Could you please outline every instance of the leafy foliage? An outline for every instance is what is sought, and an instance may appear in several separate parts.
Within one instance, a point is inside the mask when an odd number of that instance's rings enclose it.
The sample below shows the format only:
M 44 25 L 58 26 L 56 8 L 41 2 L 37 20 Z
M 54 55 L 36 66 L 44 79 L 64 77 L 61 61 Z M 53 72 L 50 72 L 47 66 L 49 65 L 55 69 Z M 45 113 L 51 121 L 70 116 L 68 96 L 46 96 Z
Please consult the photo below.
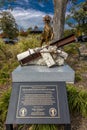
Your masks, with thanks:
M 5 121 L 8 108 L 9 101 L 11 90 L 12 89 L 8 89 L 8 90 L 4 92 L 0 98 L 0 122 L 4 122 Z
M 40 45 L 40 35 L 36 34 L 38 35 L 35 35 L 31 34 L 33 35 L 28 35 L 28 37 L 24 37 L 20 38 L 20 41 L 19 45 L 20 43 L 20 48 L 22 52 L 28 50 L 29 48 L 33 48 L 41 46 Z
M 14 45 L 6 44 L 0 39 L 0 84 L 4 84 L 10 81 L 11 81 L 11 73 L 13 70 L 13 69 L 17 67 L 19 63 L 18 62 L 16 57 L 17 55 L 18 54 L 27 50 L 30 48 L 39 47 L 40 45 L 40 41 L 38 40 L 40 36 L 41 35 L 30 35 L 26 37 L 19 37 L 20 40 L 19 43 Z
M 2 30 L 6 37 L 7 37 L 12 39 L 17 37 L 18 35 L 19 34 L 17 25 L 15 20 L 13 16 L 10 12 L 4 11 L 0 13 L 0 29 Z
M 16 60 L 16 56 L 19 51 L 18 47 L 16 45 L 14 46 L 9 45 L 5 45 L 1 39 L 0 41 L 0 84 L 4 84 L 10 82 L 11 78 L 11 73 L 13 70 L 18 64 L 18 62 Z
M 27 37 L 28 35 L 28 33 L 23 31 L 20 31 L 20 36 Z
M 8 3 L 16 1 L 17 0 L 0 0 L 0 7 L 4 6 L 4 5 L 7 1 Z
M 69 55 L 74 54 L 78 53 L 77 52 L 75 43 L 72 43 L 72 44 L 64 47 L 64 51 L 68 53 Z
M 82 35 L 81 34 L 83 31 L 86 35 L 87 33 L 87 28 L 86 30 L 87 26 L 87 10 L 86 12 L 83 8 L 86 2 L 82 2 L 84 3 L 77 4 L 73 6 L 72 7 L 70 13 L 67 17 L 66 19 L 66 23 L 71 27 L 73 28 L 77 28 L 77 31 L 78 35 Z
M 58 130 L 58 128 L 54 125 L 33 125 L 32 128 L 32 130 Z
M 82 80 L 82 77 L 80 73 L 76 73 L 75 76 L 75 82 L 78 82 Z
M 73 113 L 75 112 L 76 113 L 80 113 L 82 115 L 87 117 L 87 92 L 84 90 L 78 90 L 75 86 L 71 85 L 67 85 L 67 90 L 68 98 L 69 108 L 72 114 Z
M 73 34 L 77 35 L 75 33 L 75 29 L 67 29 L 65 30 L 64 31 L 64 37 L 66 37 L 72 34 Z
M 58 125 L 50 124 L 38 124 L 30 125 L 24 124 L 26 125 L 20 125 L 18 126 L 18 130 L 27 130 L 25 129 L 34 130 L 58 130 L 59 126 L 58 128 Z M 60 127 L 62 127 L 61 125 Z

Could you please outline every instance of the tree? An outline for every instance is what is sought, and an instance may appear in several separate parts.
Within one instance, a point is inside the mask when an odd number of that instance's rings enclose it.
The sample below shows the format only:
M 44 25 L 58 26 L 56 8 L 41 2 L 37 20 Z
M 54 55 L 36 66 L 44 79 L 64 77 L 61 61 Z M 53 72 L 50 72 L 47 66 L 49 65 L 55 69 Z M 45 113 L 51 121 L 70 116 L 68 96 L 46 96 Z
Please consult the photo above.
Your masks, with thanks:
M 38 31 L 38 26 L 35 26 L 34 29 L 34 31 Z
M 53 0 L 54 6 L 54 11 L 53 24 L 54 35 L 54 39 L 59 39 L 63 37 L 64 30 L 65 16 L 67 4 L 68 0 Z M 40 2 L 44 0 L 42 0 L 39 0 Z M 45 1 L 49 1 L 47 0 L 45 0 Z
M 7 2 L 9 3 L 15 1 L 17 0 L 0 0 L 0 6 L 2 6 Z
M 86 0 L 85 4 L 83 6 L 83 10 L 86 11 L 87 11 L 87 0 Z
M 82 32 L 87 33 L 87 11 L 85 10 L 84 9 L 85 2 L 83 3 L 82 3 L 73 7 L 72 9 L 71 7 L 71 12 L 67 17 L 66 22 L 70 27 L 78 29 L 77 30 L 79 34 L 80 32 L 80 36 Z
M 7 37 L 12 39 L 17 37 L 19 32 L 18 29 L 18 27 L 14 18 L 12 14 L 9 12 L 3 11 L 5 12 L 1 12 L 0 15 L 0 28 L 6 36 Z
M 59 39 L 63 37 L 64 30 L 65 16 L 66 8 L 67 4 L 67 0 L 54 0 L 54 17 L 53 21 L 54 33 L 54 37 L 55 39 Z
M 32 31 L 32 27 L 29 27 L 27 30 L 28 34 L 29 33 Z
M 67 4 L 68 1 L 71 1 L 75 3 L 77 0 L 53 0 L 54 6 L 54 18 L 53 22 L 54 34 L 54 38 L 56 39 L 60 39 L 63 35 L 64 30 L 65 16 Z M 47 0 L 38 0 L 39 2 L 44 1 L 49 1 Z M 15 0 L 7 0 L 9 1 L 17 1 Z M 6 0 L 1 0 L 5 2 Z
M 70 1 L 75 4 L 76 4 L 77 0 L 53 0 L 54 6 L 54 14 L 53 21 L 54 35 L 54 39 L 59 39 L 63 37 L 64 31 L 65 17 L 66 10 L 67 4 L 69 1 Z M 43 0 L 38 0 L 41 1 Z M 46 1 L 48 0 L 44 0 Z

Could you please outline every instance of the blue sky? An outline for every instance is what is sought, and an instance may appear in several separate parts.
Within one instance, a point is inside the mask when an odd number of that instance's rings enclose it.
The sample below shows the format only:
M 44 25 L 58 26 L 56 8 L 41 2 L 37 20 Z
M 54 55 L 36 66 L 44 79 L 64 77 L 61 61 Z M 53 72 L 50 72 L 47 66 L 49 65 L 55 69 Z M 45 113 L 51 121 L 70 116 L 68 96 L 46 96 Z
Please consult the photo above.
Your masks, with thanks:
M 24 29 L 27 29 L 29 27 L 33 27 L 37 25 L 38 27 L 43 28 L 43 20 L 42 20 L 45 15 L 48 14 L 51 16 L 53 16 L 54 9 L 53 8 L 53 0 L 48 0 L 48 2 L 38 2 L 38 0 L 16 0 L 16 2 L 8 3 L 6 2 L 3 8 L 1 9 L 3 10 L 7 10 L 10 6 L 14 9 L 11 12 L 15 18 L 18 25 Z M 66 15 L 69 14 L 70 4 L 70 2 L 67 7 Z M 83 0 L 77 0 L 80 2 L 85 1 Z

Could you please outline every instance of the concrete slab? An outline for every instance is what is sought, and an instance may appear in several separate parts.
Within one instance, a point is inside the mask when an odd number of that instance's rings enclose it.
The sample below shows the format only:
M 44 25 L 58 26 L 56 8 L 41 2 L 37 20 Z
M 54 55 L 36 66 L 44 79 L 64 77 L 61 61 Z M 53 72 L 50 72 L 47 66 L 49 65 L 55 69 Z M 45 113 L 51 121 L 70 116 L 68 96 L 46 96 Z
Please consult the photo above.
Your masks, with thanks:
M 15 82 L 42 82 L 51 81 L 49 82 L 58 81 L 62 81 L 74 83 L 75 72 L 74 71 L 69 65 L 65 64 L 64 66 L 57 66 L 50 68 L 49 68 L 46 66 L 30 65 L 32 66 L 25 66 L 21 67 L 23 66 L 18 66 L 12 73 L 12 81 Z

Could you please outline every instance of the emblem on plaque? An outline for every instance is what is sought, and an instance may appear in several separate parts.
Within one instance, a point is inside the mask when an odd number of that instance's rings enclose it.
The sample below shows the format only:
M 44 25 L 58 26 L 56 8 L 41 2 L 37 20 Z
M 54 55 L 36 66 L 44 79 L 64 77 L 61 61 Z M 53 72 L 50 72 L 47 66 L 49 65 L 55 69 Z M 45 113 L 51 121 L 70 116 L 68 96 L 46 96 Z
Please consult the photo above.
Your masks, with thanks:
M 49 112 L 50 116 L 55 117 L 57 114 L 57 110 L 54 108 L 50 108 Z
M 26 108 L 22 108 L 19 110 L 19 114 L 21 117 L 25 117 L 27 114 L 27 109 Z

